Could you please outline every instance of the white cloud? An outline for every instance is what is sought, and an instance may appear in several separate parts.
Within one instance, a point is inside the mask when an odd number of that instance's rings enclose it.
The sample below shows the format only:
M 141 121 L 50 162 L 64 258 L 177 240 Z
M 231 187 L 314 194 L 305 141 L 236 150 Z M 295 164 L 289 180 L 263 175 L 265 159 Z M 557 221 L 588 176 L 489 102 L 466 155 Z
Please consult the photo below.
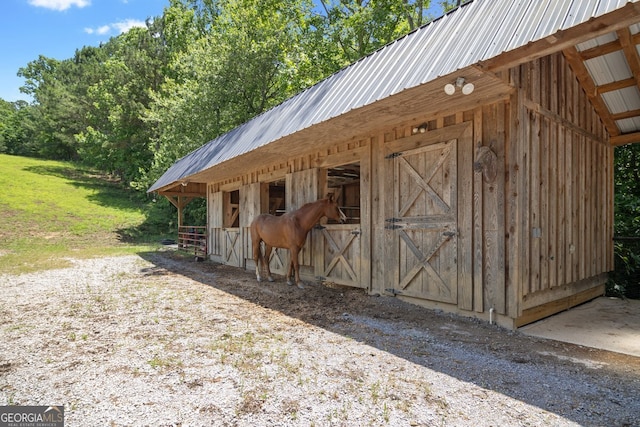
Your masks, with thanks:
M 112 28 L 113 27 L 119 31 L 119 33 L 123 33 L 128 31 L 132 28 L 137 27 L 146 27 L 146 23 L 143 21 L 136 20 L 132 19 L 127 19 L 127 20 L 112 24 Z
M 41 7 L 45 8 L 59 11 L 63 11 L 73 6 L 81 8 L 91 5 L 91 0 L 29 0 L 29 4 L 36 7 Z
M 88 34 L 93 34 L 104 35 L 109 33 L 111 29 L 110 25 L 105 25 L 100 27 L 93 29 L 95 28 L 90 28 L 88 27 L 83 30 Z
M 105 25 L 95 28 L 85 28 L 84 31 L 89 34 L 106 35 L 111 33 L 115 33 L 120 34 L 128 31 L 132 28 L 137 27 L 146 27 L 145 21 L 141 21 L 132 19 L 127 19 L 127 20 Z

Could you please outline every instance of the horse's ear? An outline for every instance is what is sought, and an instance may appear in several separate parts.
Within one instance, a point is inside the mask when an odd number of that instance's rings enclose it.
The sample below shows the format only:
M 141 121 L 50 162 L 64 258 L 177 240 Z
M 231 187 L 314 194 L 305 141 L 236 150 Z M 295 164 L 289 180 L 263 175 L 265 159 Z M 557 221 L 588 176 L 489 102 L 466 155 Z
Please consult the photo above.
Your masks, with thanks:
M 328 198 L 329 202 L 333 202 L 334 198 L 334 194 L 332 193 L 328 193 L 327 196 L 327 200 Z

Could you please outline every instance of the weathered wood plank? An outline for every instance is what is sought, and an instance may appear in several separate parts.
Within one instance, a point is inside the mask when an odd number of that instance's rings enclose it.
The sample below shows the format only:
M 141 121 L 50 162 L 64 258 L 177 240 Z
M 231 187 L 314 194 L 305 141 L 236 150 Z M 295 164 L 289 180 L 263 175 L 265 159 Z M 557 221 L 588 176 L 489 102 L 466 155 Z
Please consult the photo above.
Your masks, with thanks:
M 483 179 L 481 171 L 473 174 L 473 209 L 472 213 L 473 223 L 473 234 L 472 238 L 473 244 L 473 309 L 478 312 L 484 311 L 483 279 L 484 277 L 484 251 L 483 202 Z M 474 111 L 473 132 L 473 153 L 476 153 L 478 148 L 483 145 L 483 110 L 480 108 Z
M 549 280 L 550 270 L 549 261 L 550 237 L 549 232 L 551 219 L 549 213 L 550 195 L 550 162 L 549 119 L 541 117 L 539 120 L 540 125 L 539 134 L 539 186 L 539 194 L 540 198 L 539 205 L 539 222 L 540 226 L 539 237 L 539 247 L 540 253 L 539 257 L 540 269 L 539 273 L 540 277 L 540 281 L 538 290 L 547 290 L 550 286 Z
M 518 196 L 522 183 L 521 171 L 522 167 L 521 150 L 522 144 L 516 143 L 522 140 L 522 130 L 521 121 L 524 109 L 521 102 L 521 90 L 516 90 L 511 96 L 509 101 L 507 130 L 508 128 L 508 136 L 505 141 L 505 254 L 506 271 L 505 276 L 505 287 L 506 291 L 505 302 L 505 314 L 512 318 L 518 317 L 521 288 L 522 269 L 520 251 L 523 246 L 522 239 L 522 213 L 521 202 L 522 198 Z M 520 67 L 515 67 L 508 72 L 510 81 L 515 87 L 520 87 Z
M 473 126 L 469 123 L 458 139 L 458 222 L 459 226 L 458 247 L 458 306 L 465 310 L 473 310 L 473 260 L 471 254 L 473 254 L 473 220 L 472 213 L 470 208 L 473 204 Z

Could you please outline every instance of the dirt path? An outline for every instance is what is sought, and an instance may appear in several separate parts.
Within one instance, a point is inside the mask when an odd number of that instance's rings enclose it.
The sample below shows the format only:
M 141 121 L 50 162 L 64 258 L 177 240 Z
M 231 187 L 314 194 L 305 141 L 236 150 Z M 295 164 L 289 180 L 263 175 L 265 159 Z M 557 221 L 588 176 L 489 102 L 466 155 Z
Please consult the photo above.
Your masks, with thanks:
M 65 404 L 66 426 L 243 426 L 247 425 L 354 426 L 526 426 L 573 425 L 640 426 L 640 362 L 638 358 L 528 337 L 475 321 L 421 309 L 392 298 L 367 296 L 361 290 L 312 285 L 301 291 L 282 282 L 258 285 L 251 273 L 207 262 L 197 263 L 166 253 L 76 261 L 73 268 L 16 276 L 0 275 L 0 404 L 38 405 Z

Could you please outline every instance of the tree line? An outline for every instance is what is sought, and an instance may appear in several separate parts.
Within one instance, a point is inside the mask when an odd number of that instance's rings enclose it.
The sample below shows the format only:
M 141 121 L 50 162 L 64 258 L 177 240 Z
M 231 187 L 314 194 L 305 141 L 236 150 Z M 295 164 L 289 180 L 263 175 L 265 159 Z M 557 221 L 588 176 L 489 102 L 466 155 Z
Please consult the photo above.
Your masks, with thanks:
M 245 122 L 351 63 L 429 21 L 430 0 L 171 0 L 161 15 L 147 19 L 145 28 L 134 28 L 98 46 L 85 46 L 77 49 L 73 57 L 62 60 L 40 56 L 19 69 L 18 73 L 25 81 L 21 91 L 30 96 L 33 102 L 0 100 L 0 152 L 62 160 L 73 160 L 113 175 L 137 190 L 144 191 L 176 160 L 210 140 Z M 456 6 L 460 1 L 443 1 L 445 10 Z
M 119 178 L 125 185 L 143 192 L 180 157 L 274 106 L 364 56 L 426 23 L 434 17 L 427 15 L 431 0 L 171 0 L 160 16 L 149 18 L 144 28 L 134 28 L 98 46 L 85 46 L 77 49 L 73 57 L 62 60 L 40 56 L 18 70 L 25 82 L 21 90 L 33 100 L 9 102 L 0 99 L 0 153 L 76 161 Z M 640 194 L 638 174 L 640 167 L 640 146 L 634 144 L 616 149 L 616 234 L 640 236 Z M 460 5 L 460 0 L 438 1 L 445 11 Z

